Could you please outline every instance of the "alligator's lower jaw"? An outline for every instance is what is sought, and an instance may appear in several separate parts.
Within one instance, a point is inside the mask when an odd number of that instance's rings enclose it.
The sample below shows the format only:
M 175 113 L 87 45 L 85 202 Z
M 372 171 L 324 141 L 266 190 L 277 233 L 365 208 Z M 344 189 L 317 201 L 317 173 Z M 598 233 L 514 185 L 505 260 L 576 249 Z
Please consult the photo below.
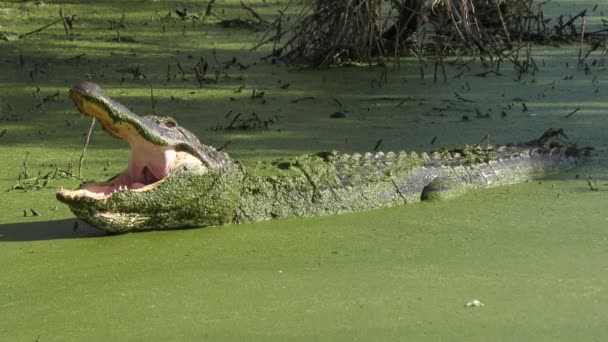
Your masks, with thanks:
M 61 188 L 57 193 L 57 197 L 60 201 L 67 202 L 82 197 L 87 197 L 98 200 L 103 200 L 109 198 L 114 194 L 121 191 L 144 192 L 152 190 L 166 179 L 162 179 L 149 185 L 144 185 L 140 183 L 130 183 L 127 181 L 120 181 L 124 178 L 129 178 L 126 170 L 123 174 L 107 182 L 91 182 L 82 184 L 78 189 L 65 189 Z
M 148 147 L 148 151 L 132 146 L 132 156 L 127 170 L 105 182 L 93 182 L 83 183 L 78 189 L 60 189 L 57 193 L 57 198 L 64 203 L 68 203 L 78 199 L 86 197 L 98 200 L 104 200 L 109 198 L 116 193 L 124 191 L 128 191 L 136 193 L 142 193 L 150 191 L 158 187 L 168 178 L 178 172 L 186 170 L 200 174 L 204 174 L 207 170 L 197 158 L 188 153 L 165 148 L 154 148 Z
M 148 215 L 137 213 L 104 212 L 97 212 L 95 216 L 90 216 L 85 213 L 81 213 L 77 210 L 72 210 L 74 214 L 81 218 L 86 222 L 101 229 L 107 233 L 112 234 L 116 234 L 125 233 L 131 231 L 133 227 L 151 227 L 148 229 L 138 229 L 139 231 L 152 230 L 154 227 L 151 217 Z
M 106 182 L 93 182 L 83 183 L 78 189 L 72 190 L 65 190 L 63 189 L 58 192 L 58 198 L 74 198 L 82 196 L 86 196 L 98 199 L 108 198 L 117 191 L 130 191 L 143 192 L 152 189 L 165 179 L 173 169 L 183 162 L 182 156 L 177 157 L 180 153 L 171 148 L 159 147 L 147 142 L 141 142 L 137 144 L 131 143 L 132 154 L 127 170 Z

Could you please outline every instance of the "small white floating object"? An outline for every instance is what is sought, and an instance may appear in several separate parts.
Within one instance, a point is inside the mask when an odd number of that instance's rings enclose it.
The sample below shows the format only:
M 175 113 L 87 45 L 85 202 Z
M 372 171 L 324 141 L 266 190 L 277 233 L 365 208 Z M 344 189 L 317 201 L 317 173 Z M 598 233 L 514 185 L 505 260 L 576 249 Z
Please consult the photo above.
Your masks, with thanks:
M 485 304 L 476 299 L 466 303 L 465 306 L 466 307 L 481 307 L 485 306 Z

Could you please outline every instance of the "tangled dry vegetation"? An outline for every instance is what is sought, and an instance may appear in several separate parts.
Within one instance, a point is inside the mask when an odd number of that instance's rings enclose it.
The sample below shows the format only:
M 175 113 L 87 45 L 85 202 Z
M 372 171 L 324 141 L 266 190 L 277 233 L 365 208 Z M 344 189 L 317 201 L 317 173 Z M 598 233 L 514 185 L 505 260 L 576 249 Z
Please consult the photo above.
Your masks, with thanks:
M 282 18 L 284 10 L 271 28 L 271 37 L 261 43 L 274 43 L 273 53 L 269 57 L 283 60 L 293 63 L 305 63 L 321 67 L 352 62 L 363 62 L 372 63 L 377 59 L 394 58 L 397 64 L 402 54 L 413 54 L 421 59 L 442 63 L 443 56 L 473 54 L 492 62 L 505 59 L 514 63 L 521 73 L 536 68 L 529 56 L 530 43 L 550 44 L 555 45 L 564 42 L 590 41 L 598 48 L 606 49 L 604 42 L 606 31 L 586 32 L 586 10 L 574 15 L 563 15 L 557 18 L 545 18 L 543 6 L 549 1 L 520 0 L 316 0 L 306 10 L 302 11 L 293 24 L 285 30 Z

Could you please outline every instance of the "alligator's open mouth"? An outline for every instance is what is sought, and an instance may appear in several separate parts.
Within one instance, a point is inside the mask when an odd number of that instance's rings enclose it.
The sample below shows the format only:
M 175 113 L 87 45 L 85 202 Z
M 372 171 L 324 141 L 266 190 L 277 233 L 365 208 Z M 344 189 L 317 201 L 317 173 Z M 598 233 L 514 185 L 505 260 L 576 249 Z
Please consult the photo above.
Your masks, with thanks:
M 202 165 L 201 161 L 189 153 L 178 149 L 174 142 L 162 136 L 163 131 L 171 129 L 177 125 L 173 120 L 161 118 L 156 119 L 134 115 L 125 107 L 105 96 L 97 85 L 90 83 L 84 83 L 74 87 L 70 92 L 71 97 L 81 113 L 94 117 L 100 122 L 104 130 L 113 136 L 128 142 L 131 148 L 131 158 L 127 169 L 105 182 L 93 182 L 83 183 L 77 190 L 69 190 L 61 189 L 57 194 L 58 199 L 65 201 L 83 196 L 99 199 L 107 198 L 117 191 L 130 191 L 141 192 L 150 190 L 162 182 L 175 170 L 182 168 L 186 164 L 193 164 Z
M 128 169 L 105 182 L 93 182 L 83 183 L 77 190 L 60 190 L 63 196 L 75 197 L 78 196 L 88 196 L 98 198 L 110 197 L 114 192 L 127 190 L 139 192 L 150 190 L 162 182 L 178 164 L 178 152 L 170 148 L 164 148 L 145 143 L 131 144 L 131 157 Z

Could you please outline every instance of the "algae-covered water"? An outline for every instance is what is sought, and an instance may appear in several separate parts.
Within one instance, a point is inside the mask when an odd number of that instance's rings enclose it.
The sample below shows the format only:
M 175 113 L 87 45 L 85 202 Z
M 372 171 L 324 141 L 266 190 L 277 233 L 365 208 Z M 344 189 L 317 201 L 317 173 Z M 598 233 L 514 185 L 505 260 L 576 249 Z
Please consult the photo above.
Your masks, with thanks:
M 345 67 L 326 70 L 300 69 L 259 60 L 270 51 L 269 45 L 250 52 L 264 32 L 222 28 L 213 21 L 206 23 L 166 15 L 184 5 L 194 14 L 205 10 L 208 2 L 136 1 L 104 1 L 89 4 L 29 1 L 0 3 L 0 31 L 8 40 L 0 43 L 0 341 L 147 340 L 339 340 L 605 340 L 608 336 L 605 322 L 608 280 L 607 145 L 608 74 L 599 49 L 588 56 L 589 71 L 577 68 L 579 46 L 535 47 L 535 58 L 541 70 L 518 81 L 511 65 L 502 65 L 501 76 L 476 77 L 486 69 L 477 63 L 447 68 L 448 83 L 432 82 L 433 64 L 427 65 L 425 80 L 420 79 L 417 61 L 404 59 L 400 70 L 389 69 L 380 83 L 383 67 Z M 84 80 L 97 82 L 107 93 L 140 114 L 156 113 L 171 115 L 208 145 L 221 146 L 234 158 L 250 161 L 317 151 L 367 152 L 380 143 L 380 150 L 425 150 L 478 143 L 488 134 L 492 144 L 527 141 L 551 127 L 564 129 L 571 141 L 596 148 L 592 157 L 584 164 L 546 180 L 476 192 L 445 202 L 425 203 L 339 216 L 283 220 L 237 226 L 106 236 L 75 220 L 67 208 L 55 200 L 55 188 L 78 186 L 79 180 L 57 178 L 39 190 L 32 189 L 36 178 L 59 169 L 76 171 L 90 119 L 80 116 L 66 95 L 70 86 Z M 130 151 L 124 142 L 112 138 L 96 126 L 82 172 L 85 179 L 104 179 L 124 170 Z M 601 14 L 608 12 L 608 3 L 585 1 L 554 1 L 550 8 L 553 16 L 599 6 L 587 16 L 588 26 L 601 28 Z M 223 130 L 239 112 L 244 119 L 254 112 L 269 125 L 266 130 Z M 57 19 L 60 7 L 66 15 L 78 15 L 69 39 L 60 24 L 15 41 L 12 37 L 35 30 Z M 219 81 L 198 83 L 192 70 L 201 57 L 213 68 L 223 65 Z M 217 1 L 216 13 L 226 19 L 246 16 L 238 1 Z M 269 18 L 287 2 L 248 1 L 258 11 Z M 485 306 L 470 309 L 463 305 L 477 298 Z M 225 67 L 234 58 L 248 68 Z M 329 118 L 336 112 L 347 114 L 345 118 Z M 599 191 L 590 191 L 587 176 Z M 253 89 L 265 97 L 252 99 Z M 116 28 L 122 19 L 119 42 Z

